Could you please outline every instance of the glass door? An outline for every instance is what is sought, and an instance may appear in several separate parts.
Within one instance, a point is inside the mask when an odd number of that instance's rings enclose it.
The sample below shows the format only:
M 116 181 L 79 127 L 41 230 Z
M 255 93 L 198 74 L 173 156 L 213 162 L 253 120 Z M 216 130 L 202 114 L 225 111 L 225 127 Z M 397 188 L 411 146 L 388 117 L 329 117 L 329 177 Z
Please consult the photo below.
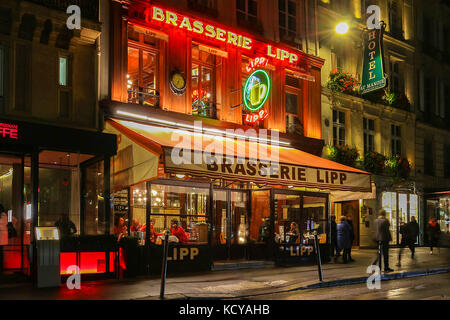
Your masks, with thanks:
M 31 208 L 30 202 L 32 198 L 26 196 L 31 193 L 30 182 L 30 170 L 24 170 L 24 158 L 20 155 L 12 155 L 0 154 L 0 257 L 0 275 L 10 274 L 18 270 L 27 271 L 29 266 L 28 255 L 28 249 L 30 242 Z
M 212 244 L 214 248 L 214 260 L 246 259 L 246 246 L 248 242 L 249 232 L 248 191 L 222 190 L 214 190 L 213 201 L 213 231 Z

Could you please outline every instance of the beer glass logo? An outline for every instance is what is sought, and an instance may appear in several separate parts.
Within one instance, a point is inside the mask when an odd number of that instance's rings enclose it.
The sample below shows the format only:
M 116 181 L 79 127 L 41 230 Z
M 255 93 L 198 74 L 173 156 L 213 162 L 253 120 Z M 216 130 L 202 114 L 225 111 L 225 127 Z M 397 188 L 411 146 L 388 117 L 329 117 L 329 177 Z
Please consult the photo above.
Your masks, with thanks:
M 252 111 L 255 111 L 261 108 L 265 103 L 269 95 L 270 91 L 270 79 L 268 73 L 261 69 L 258 69 L 253 72 L 247 79 L 243 89 L 243 102 L 246 108 Z

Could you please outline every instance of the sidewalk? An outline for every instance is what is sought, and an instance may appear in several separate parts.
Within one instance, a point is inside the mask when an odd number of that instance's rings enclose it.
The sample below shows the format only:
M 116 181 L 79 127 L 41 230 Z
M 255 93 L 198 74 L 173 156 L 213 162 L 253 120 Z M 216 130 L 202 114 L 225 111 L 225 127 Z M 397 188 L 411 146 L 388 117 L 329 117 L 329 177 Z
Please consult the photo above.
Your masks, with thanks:
M 376 255 L 376 250 L 361 249 L 351 252 L 355 262 L 345 264 L 333 262 L 323 265 L 323 283 L 319 284 L 317 266 L 275 267 L 268 266 L 260 269 L 252 269 L 217 271 L 200 274 L 173 276 L 168 277 L 165 292 L 166 299 L 236 299 L 263 294 L 315 288 L 322 286 L 342 285 L 365 281 L 369 275 L 366 271 Z M 0 285 L 0 299 L 83 299 L 87 300 L 98 299 L 114 300 L 143 299 L 159 299 L 160 285 L 160 278 L 139 277 L 134 279 L 108 280 L 86 282 L 82 282 L 80 290 L 68 290 L 64 284 L 59 288 L 38 289 L 32 288 L 29 284 L 20 286 Z M 441 248 L 439 256 L 437 250 L 430 256 L 428 248 L 417 248 L 415 260 L 411 260 L 409 249 L 403 249 L 402 267 L 395 266 L 399 249 L 390 249 L 390 265 L 395 271 L 382 278 L 387 279 L 428 274 L 436 272 L 450 272 L 450 248 Z

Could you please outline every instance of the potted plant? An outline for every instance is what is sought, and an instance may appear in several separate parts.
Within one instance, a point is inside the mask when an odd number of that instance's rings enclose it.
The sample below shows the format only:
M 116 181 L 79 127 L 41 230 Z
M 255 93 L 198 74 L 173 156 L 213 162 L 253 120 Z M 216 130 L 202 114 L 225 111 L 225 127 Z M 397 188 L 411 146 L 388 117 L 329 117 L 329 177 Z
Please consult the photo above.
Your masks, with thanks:
M 357 159 L 360 157 L 359 152 L 356 148 L 347 146 L 346 144 L 345 146 L 329 146 L 329 154 L 328 158 L 333 161 L 346 165 L 354 167 L 356 166 Z
M 347 72 L 343 72 L 337 69 L 332 69 L 329 75 L 329 79 L 327 83 L 327 88 L 331 89 L 333 92 L 337 92 L 349 94 L 356 94 L 355 88 L 360 84 L 356 77 Z
M 384 171 L 385 165 L 386 157 L 382 154 L 372 151 L 368 152 L 364 155 L 364 157 L 363 166 L 365 170 L 374 174 L 380 174 Z

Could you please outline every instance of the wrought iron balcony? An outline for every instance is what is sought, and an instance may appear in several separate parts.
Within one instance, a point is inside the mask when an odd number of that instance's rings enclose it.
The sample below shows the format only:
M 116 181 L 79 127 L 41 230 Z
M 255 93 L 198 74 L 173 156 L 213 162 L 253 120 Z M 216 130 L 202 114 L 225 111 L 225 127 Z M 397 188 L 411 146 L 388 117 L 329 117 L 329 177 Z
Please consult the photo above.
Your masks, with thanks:
M 66 12 L 67 8 L 71 5 L 75 5 L 79 6 L 81 10 L 81 14 L 82 18 L 83 18 L 95 21 L 99 20 L 99 0 L 26 0 L 26 1 L 41 5 L 49 8 L 58 10 Z

